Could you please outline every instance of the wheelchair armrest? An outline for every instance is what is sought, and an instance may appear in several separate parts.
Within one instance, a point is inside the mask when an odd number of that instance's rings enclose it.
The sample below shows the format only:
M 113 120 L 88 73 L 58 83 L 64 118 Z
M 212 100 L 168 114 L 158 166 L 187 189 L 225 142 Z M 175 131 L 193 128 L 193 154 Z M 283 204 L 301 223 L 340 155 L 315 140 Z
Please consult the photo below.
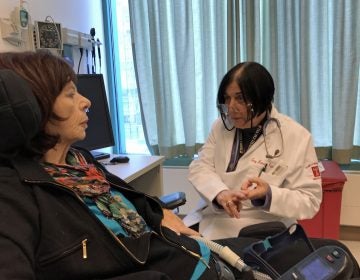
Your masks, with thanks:
M 175 192 L 170 194 L 161 196 L 160 199 L 165 205 L 163 206 L 167 209 L 173 210 L 186 203 L 186 196 L 184 192 Z

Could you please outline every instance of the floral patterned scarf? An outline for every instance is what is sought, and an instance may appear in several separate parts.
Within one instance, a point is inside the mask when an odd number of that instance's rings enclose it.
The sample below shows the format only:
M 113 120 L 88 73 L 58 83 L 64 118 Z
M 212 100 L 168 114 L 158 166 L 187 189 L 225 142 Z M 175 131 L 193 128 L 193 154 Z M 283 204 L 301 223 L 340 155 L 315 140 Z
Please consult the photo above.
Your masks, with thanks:
M 105 177 L 102 171 L 92 164 L 88 164 L 82 154 L 74 149 L 71 149 L 68 154 L 66 160 L 68 164 L 61 164 L 41 163 L 45 169 L 57 182 L 70 188 L 81 197 L 87 197 L 93 199 L 96 205 L 105 216 L 109 218 L 112 218 L 121 224 L 125 231 L 132 237 L 139 237 L 144 234 L 147 230 L 146 222 L 144 220 L 137 212 L 130 208 L 123 202 L 119 196 L 113 196 L 110 191 L 110 186 Z

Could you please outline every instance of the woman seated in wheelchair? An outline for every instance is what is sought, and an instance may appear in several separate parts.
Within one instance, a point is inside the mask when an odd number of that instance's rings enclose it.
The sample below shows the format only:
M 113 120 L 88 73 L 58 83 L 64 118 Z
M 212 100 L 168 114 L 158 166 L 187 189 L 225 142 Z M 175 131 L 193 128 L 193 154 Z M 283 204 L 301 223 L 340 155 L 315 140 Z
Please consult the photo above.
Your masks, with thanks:
M 47 52 L 25 52 L 21 53 L 0 53 L 0 128 L 3 133 L 0 142 L 0 269 L 0 279 L 7 279 L 149 279 L 248 279 L 249 274 L 227 266 L 202 242 L 189 236 L 199 236 L 198 232 L 186 227 L 174 213 L 164 208 L 160 200 L 135 190 L 120 178 L 110 173 L 86 151 L 73 148 L 74 143 L 85 138 L 88 119 L 87 112 L 92 103 L 77 91 L 75 73 L 64 60 Z M 243 257 L 243 249 L 258 239 L 248 237 L 217 240 L 220 244 L 228 246 L 239 255 Z

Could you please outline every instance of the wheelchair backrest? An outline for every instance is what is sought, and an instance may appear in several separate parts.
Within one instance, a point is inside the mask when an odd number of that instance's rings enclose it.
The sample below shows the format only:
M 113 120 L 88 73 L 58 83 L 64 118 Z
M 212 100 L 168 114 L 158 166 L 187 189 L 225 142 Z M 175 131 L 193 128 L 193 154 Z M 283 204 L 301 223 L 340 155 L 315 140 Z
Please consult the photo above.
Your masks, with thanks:
M 36 134 L 38 132 L 41 120 L 41 112 L 37 101 L 31 90 L 29 84 L 21 77 L 13 71 L 5 69 L 0 69 L 0 153 L 0 158 L 9 158 L 14 156 L 18 152 L 28 146 L 30 141 Z

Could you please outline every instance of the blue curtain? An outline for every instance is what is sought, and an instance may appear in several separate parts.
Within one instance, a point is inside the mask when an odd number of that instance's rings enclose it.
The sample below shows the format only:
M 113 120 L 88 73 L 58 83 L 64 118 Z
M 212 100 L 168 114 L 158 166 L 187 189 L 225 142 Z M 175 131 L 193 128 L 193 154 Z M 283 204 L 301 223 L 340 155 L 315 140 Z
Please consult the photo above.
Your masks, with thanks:
M 103 8 L 104 30 L 106 52 L 107 70 L 107 80 L 109 91 L 109 104 L 114 135 L 115 140 L 115 144 L 113 148 L 113 153 L 117 154 L 121 153 L 125 153 L 125 138 L 121 135 L 125 135 L 124 131 L 123 110 L 121 97 L 122 93 L 121 78 L 120 80 L 121 67 L 119 58 L 116 50 L 118 45 L 116 18 L 115 7 L 115 1 L 107 0 L 102 1 Z

